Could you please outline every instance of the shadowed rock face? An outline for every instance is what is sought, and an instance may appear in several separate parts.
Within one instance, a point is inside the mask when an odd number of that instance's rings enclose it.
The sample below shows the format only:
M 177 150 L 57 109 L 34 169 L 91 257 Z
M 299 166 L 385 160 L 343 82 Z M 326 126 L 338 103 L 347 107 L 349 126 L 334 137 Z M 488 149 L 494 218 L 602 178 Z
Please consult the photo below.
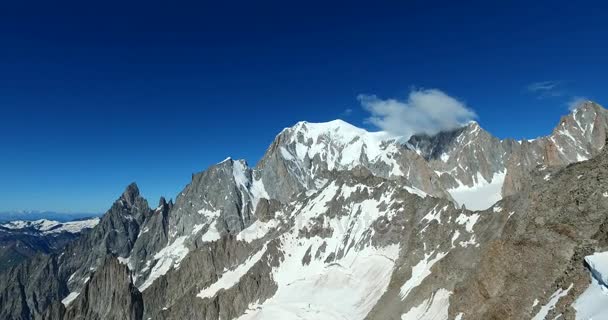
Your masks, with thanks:
M 94 272 L 91 279 L 89 280 L 76 300 L 71 303 L 65 313 L 64 319 L 118 320 L 127 319 L 142 319 L 144 307 L 142 295 L 132 283 L 130 273 L 127 267 L 114 258 L 108 258 L 101 266 L 98 270 Z
M 71 241 L 77 238 L 79 234 L 64 232 L 57 234 L 47 235 L 36 233 L 33 234 L 27 231 L 18 230 L 18 231 L 0 229 L 0 273 L 23 262 L 38 254 L 50 254 L 55 252 L 59 252 Z
M 606 110 L 589 102 L 564 119 L 551 135 L 532 141 L 497 140 L 474 123 L 457 130 L 432 136 L 413 136 L 406 144 L 385 135 L 366 132 L 340 121 L 321 124 L 300 123 L 280 133 L 256 168 L 249 168 L 244 161 L 228 159 L 194 175 L 190 184 L 179 194 L 175 203 L 161 199 L 156 209 L 150 208 L 135 184 L 128 186 L 95 228 L 67 246 L 61 253 L 35 257 L 0 274 L 0 319 L 237 319 L 295 318 L 312 319 L 494 319 L 525 319 L 533 317 L 558 289 L 568 290 L 549 313 L 549 318 L 573 319 L 572 303 L 590 282 L 583 258 L 593 252 L 608 250 L 608 155 L 601 151 L 606 135 Z M 502 193 L 509 195 L 485 211 L 471 211 L 456 205 L 449 192 L 456 186 L 473 186 L 481 179 L 489 181 L 501 172 L 506 175 Z

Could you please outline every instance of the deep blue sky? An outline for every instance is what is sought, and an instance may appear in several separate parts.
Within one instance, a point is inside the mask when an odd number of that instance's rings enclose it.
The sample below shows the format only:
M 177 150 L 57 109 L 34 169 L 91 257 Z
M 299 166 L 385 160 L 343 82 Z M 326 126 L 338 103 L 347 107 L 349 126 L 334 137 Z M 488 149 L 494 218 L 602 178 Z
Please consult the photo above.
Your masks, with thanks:
M 22 209 L 104 212 L 129 182 L 136 181 L 153 206 L 161 194 L 173 198 L 189 181 L 190 175 L 230 156 L 256 163 L 279 130 L 300 120 L 325 121 L 340 118 L 368 129 L 364 119 L 368 116 L 356 99 L 359 93 L 375 94 L 382 98 L 406 98 L 410 87 L 436 88 L 463 101 L 478 113 L 480 125 L 499 137 L 533 137 L 548 133 L 568 109 L 565 103 L 579 95 L 607 104 L 606 77 L 608 73 L 608 10 L 601 2 L 547 1 L 445 1 L 426 1 L 370 1 L 363 5 L 352 2 L 277 1 L 117 2 L 3 1 L 0 8 L 0 211 Z M 548 92 L 530 92 L 529 84 L 550 80 L 557 86 Z

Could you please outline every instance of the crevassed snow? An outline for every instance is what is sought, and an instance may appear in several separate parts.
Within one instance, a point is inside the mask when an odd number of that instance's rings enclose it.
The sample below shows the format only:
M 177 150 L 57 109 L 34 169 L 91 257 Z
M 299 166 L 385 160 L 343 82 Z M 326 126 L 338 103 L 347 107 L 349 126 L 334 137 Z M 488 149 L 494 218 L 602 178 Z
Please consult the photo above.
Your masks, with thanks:
M 154 266 L 146 281 L 138 288 L 141 292 L 149 287 L 155 280 L 164 275 L 172 268 L 178 268 L 179 264 L 188 253 L 189 251 L 184 243 L 187 238 L 186 236 L 182 236 L 175 239 L 172 243 L 155 254 L 154 260 L 158 261 Z
M 433 265 L 444 257 L 448 253 L 440 252 L 436 253 L 432 252 L 428 254 L 425 253 L 424 258 L 413 267 L 412 266 L 411 276 L 402 286 L 400 290 L 400 296 L 402 300 L 405 300 L 410 292 L 415 288 L 421 284 L 425 278 L 431 274 L 431 269 Z M 433 259 L 431 257 L 434 255 Z
M 576 319 L 608 319 L 608 288 L 606 285 L 608 278 L 608 252 L 601 252 L 585 257 L 585 260 L 590 268 L 591 276 L 591 283 L 587 289 L 579 296 L 572 306 L 573 306 L 576 311 Z
M 423 301 L 420 305 L 413 307 L 407 312 L 401 316 L 401 320 L 448 320 L 449 300 L 452 293 L 445 289 L 441 288 L 434 293 L 430 298 Z M 461 319 L 463 315 L 459 314 L 456 319 Z
M 482 177 L 480 173 L 477 174 L 477 183 L 472 186 L 461 185 L 455 188 L 447 190 L 452 197 L 458 204 L 460 206 L 464 204 L 467 209 L 472 210 L 484 210 L 492 206 L 493 204 L 502 199 L 501 190 L 505 179 L 506 171 L 502 171 L 494 174 L 494 175 L 490 183 Z
M 398 245 L 393 245 L 383 248 L 374 248 L 370 247 L 358 252 L 351 251 L 342 259 L 333 263 L 326 264 L 319 260 L 312 260 L 309 266 L 303 267 L 301 260 L 308 247 L 297 245 L 297 238 L 286 239 L 284 251 L 291 253 L 281 265 L 273 271 L 273 277 L 277 283 L 278 289 L 275 295 L 261 304 L 254 305 L 243 315 L 238 319 L 242 320 L 263 319 L 321 319 L 328 320 L 363 319 L 377 302 L 388 287 L 394 265 L 394 260 L 398 254 Z M 320 241 L 320 237 L 313 240 Z
M 219 291 L 223 289 L 228 289 L 237 284 L 241 277 L 245 275 L 261 258 L 266 251 L 266 245 L 263 248 L 250 257 L 243 263 L 237 266 L 235 269 L 224 272 L 219 279 L 208 287 L 200 291 L 197 295 L 201 299 L 213 297 Z
M 531 319 L 533 320 L 544 320 L 550 311 L 555 308 L 555 306 L 559 300 L 560 299 L 568 294 L 569 290 L 573 287 L 572 283 L 565 291 L 564 289 L 560 288 L 555 292 L 552 295 L 546 305 L 543 305 L 536 315 Z

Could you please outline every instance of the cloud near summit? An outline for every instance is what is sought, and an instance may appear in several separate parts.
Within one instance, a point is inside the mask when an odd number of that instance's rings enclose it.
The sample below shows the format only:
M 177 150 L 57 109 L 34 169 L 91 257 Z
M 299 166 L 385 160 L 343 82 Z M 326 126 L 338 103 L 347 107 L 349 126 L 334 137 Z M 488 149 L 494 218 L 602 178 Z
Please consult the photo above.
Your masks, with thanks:
M 437 89 L 412 89 L 409 94 L 407 100 L 403 101 L 395 99 L 381 99 L 374 95 L 360 94 L 358 99 L 364 109 L 371 113 L 367 120 L 382 130 L 407 139 L 414 134 L 425 133 L 431 135 L 441 131 L 455 129 L 478 117 L 476 113 L 462 102 Z

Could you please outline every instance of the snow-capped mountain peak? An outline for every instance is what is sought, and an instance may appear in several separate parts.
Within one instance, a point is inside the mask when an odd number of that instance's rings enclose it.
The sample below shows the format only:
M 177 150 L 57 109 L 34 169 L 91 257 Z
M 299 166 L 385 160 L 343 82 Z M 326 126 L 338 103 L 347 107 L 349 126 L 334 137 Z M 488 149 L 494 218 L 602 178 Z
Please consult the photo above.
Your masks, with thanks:
M 64 232 L 75 233 L 79 233 L 86 229 L 90 229 L 96 226 L 99 222 L 99 218 L 91 218 L 91 219 L 63 222 L 54 221 L 54 220 L 41 219 L 33 221 L 27 221 L 23 220 L 11 221 L 0 226 L 7 229 L 16 230 L 30 229 L 35 232 L 39 232 L 45 234 L 59 233 Z

